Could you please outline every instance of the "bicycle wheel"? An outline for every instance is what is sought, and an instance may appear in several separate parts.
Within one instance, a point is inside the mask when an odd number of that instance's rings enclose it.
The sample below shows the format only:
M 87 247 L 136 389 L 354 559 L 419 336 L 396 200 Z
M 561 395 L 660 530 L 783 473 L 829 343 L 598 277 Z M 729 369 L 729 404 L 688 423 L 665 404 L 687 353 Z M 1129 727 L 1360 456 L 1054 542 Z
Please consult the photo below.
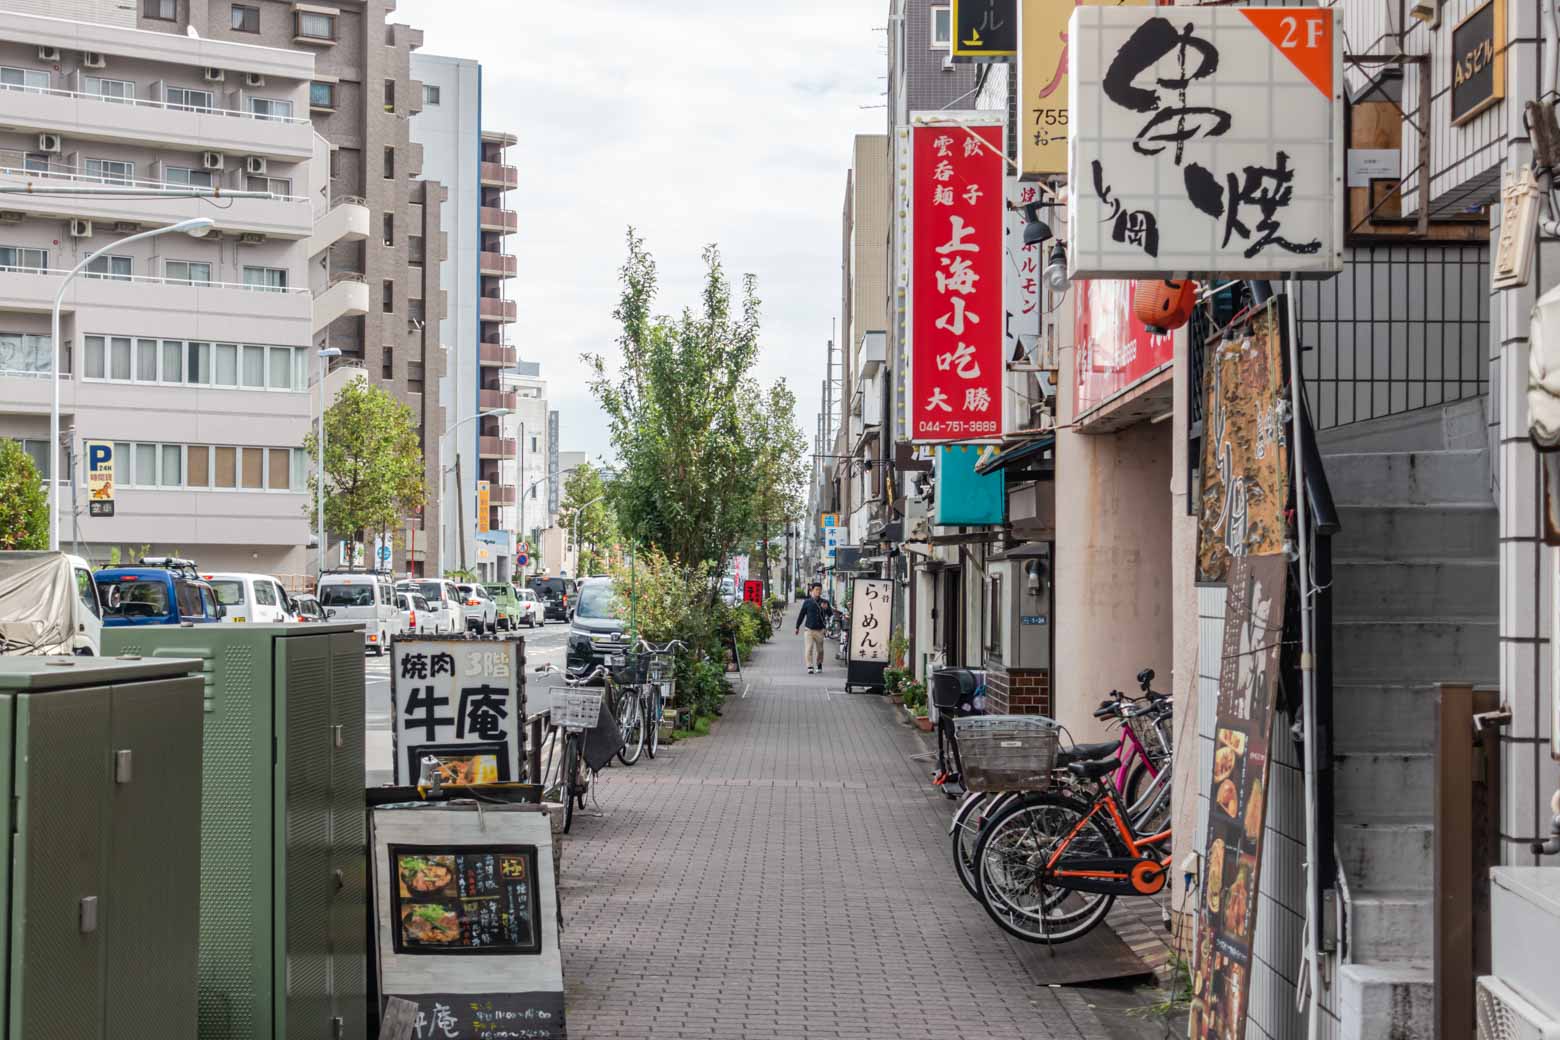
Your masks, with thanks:
M 1117 845 L 1098 816 L 1092 817 L 1071 838 L 1067 838 L 1090 811 L 1088 806 L 1059 795 L 1039 792 L 1014 801 L 988 824 L 979 841 L 975 859 L 981 898 L 993 920 L 1011 935 L 1035 943 L 1056 944 L 1075 940 L 1093 929 L 1112 907 L 1114 895 L 1078 892 L 1046 883 L 1047 864 L 1065 841 L 1062 863 L 1118 855 Z
M 1129 774 L 1123 799 L 1128 817 L 1138 837 L 1156 834 L 1170 826 L 1170 813 L 1171 809 L 1169 763 L 1163 766 L 1159 777 L 1151 776 L 1145 763 L 1139 760 L 1133 766 Z
M 661 721 L 661 694 L 659 685 L 652 685 L 649 695 L 645 698 L 644 705 L 645 723 L 644 721 L 646 750 L 653 761 L 658 750 Z
M 568 833 L 572 825 L 577 793 L 576 787 L 579 779 L 579 739 L 577 734 L 571 732 L 566 735 L 561 762 L 562 776 L 561 782 L 564 810 L 563 833 Z
M 618 703 L 618 716 L 624 743 L 617 753 L 618 759 L 626 766 L 632 766 L 638 761 L 644 746 L 645 733 L 644 722 L 644 713 L 641 703 L 641 693 L 638 687 L 626 687 Z
M 975 874 L 975 853 L 981 833 L 986 823 L 1003 807 L 1019 795 L 1012 793 L 989 793 L 969 792 L 956 811 L 950 830 L 953 856 L 957 873 L 961 882 L 973 898 L 980 902 L 979 886 Z

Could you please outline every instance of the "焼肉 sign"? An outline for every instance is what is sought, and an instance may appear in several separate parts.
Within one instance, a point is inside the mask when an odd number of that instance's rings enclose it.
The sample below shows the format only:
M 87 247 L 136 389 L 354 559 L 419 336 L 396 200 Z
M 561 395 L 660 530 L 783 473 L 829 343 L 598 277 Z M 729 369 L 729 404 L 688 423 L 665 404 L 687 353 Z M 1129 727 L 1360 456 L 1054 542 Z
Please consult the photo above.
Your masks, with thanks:
M 424 757 L 434 758 L 443 784 L 505 783 L 519 781 L 524 750 L 523 723 L 525 712 L 519 643 L 511 640 L 394 639 L 391 660 L 394 779 L 397 784 L 417 784 Z
M 1342 269 L 1344 139 L 1339 14 L 1337 8 L 1118 7 L 1080 6 L 1073 11 L 1067 32 L 1070 122 L 1068 244 L 1069 272 L 1075 278 L 1150 278 L 1216 272 L 1222 277 L 1324 277 Z

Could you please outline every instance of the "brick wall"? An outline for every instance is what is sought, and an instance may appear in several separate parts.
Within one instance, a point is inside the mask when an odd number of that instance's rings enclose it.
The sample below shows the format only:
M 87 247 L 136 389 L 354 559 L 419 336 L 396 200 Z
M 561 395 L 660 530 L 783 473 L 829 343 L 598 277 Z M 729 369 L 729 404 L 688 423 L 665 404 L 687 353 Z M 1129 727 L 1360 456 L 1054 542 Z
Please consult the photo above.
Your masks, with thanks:
M 1049 673 L 1047 669 L 1005 669 L 997 665 L 987 671 L 987 712 L 994 714 L 1021 714 L 1052 715 Z

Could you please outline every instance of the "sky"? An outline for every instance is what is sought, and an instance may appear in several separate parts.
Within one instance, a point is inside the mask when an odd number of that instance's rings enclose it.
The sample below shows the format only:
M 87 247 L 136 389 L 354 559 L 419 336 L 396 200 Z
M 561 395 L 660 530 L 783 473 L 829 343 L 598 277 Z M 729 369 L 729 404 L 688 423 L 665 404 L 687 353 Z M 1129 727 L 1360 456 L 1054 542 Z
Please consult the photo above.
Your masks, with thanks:
M 424 30 L 422 52 L 477 59 L 483 65 L 483 127 L 517 134 L 509 161 L 518 167 L 520 188 L 507 194 L 520 224 L 508 247 L 518 256 L 519 276 L 508 286 L 520 313 L 510 335 L 523 360 L 540 361 L 560 423 L 560 450 L 611 456 L 610 434 L 587 385 L 582 353 L 617 354 L 616 306 L 626 229 L 634 225 L 659 264 L 661 313 L 675 313 L 698 302 L 704 245 L 717 244 L 734 288 L 744 273 L 755 273 L 763 309 L 760 380 L 786 379 L 798 396 L 798 420 L 810 444 L 815 427 L 827 340 L 840 309 L 841 216 L 853 135 L 885 132 L 885 27 L 890 0 L 578 0 L 559 5 L 500 0 L 399 0 L 393 19 Z

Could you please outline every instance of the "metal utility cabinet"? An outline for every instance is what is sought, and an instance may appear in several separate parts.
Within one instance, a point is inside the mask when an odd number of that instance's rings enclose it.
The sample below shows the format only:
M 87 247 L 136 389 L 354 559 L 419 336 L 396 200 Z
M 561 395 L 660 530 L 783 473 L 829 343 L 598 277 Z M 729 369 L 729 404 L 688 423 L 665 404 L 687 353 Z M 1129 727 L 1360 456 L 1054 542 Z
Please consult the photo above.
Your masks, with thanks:
M 195 1040 L 197 1033 L 197 963 L 201 766 L 201 685 L 196 661 L 135 662 L 91 657 L 0 656 L 0 804 L 13 806 L 13 822 L 0 839 L 0 949 L 3 953 L 4 1036 L 10 1040 Z
M 362 1040 L 365 1035 L 367 954 L 366 818 L 364 792 L 364 676 L 362 627 L 348 624 L 248 624 L 148 626 L 104 630 L 105 652 L 199 659 L 205 680 L 204 777 L 201 819 L 200 1040 Z

